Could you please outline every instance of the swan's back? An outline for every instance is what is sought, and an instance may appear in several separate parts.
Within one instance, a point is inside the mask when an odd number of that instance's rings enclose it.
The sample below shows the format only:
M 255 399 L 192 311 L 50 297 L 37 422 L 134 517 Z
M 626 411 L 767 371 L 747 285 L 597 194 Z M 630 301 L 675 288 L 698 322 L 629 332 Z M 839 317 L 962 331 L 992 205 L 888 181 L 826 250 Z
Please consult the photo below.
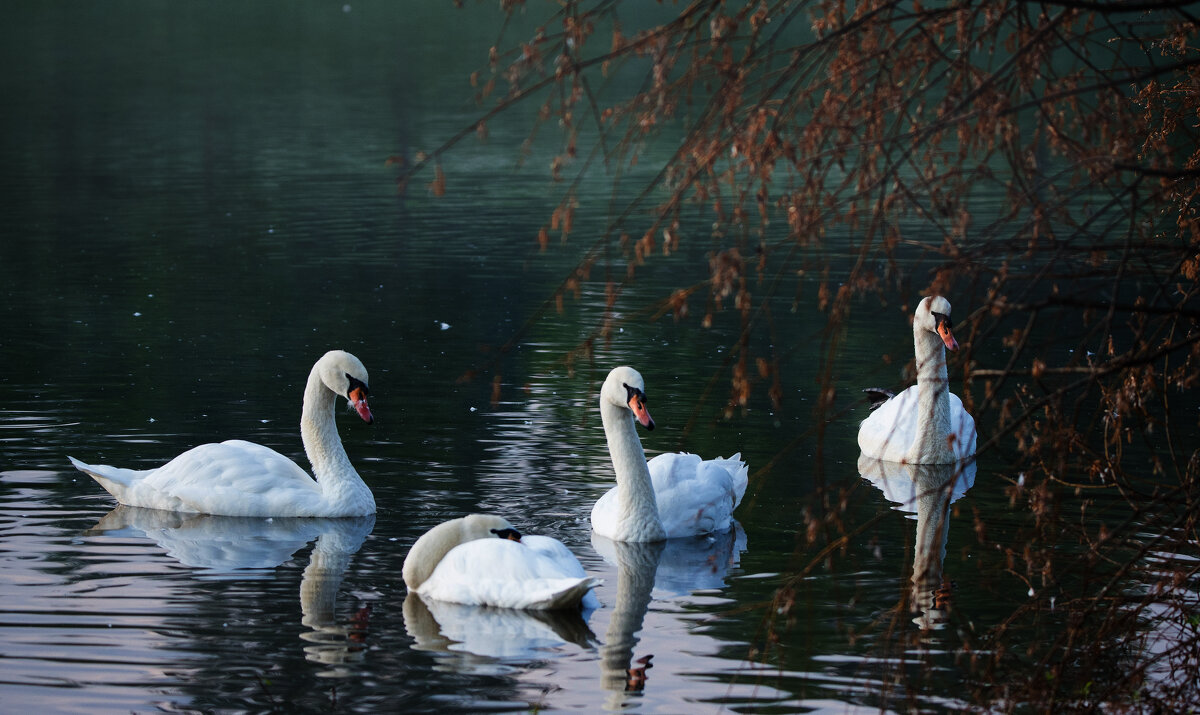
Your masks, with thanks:
M 698 455 L 686 453 L 665 453 L 652 458 L 648 464 L 662 523 L 668 539 L 729 530 L 732 524 L 732 514 L 743 498 L 748 484 L 748 466 L 740 459 L 740 453 L 728 458 L 702 460 Z
M 918 413 L 918 385 L 914 385 L 879 405 L 861 424 L 857 442 L 864 457 L 891 462 L 906 462 L 911 460 L 910 450 L 916 439 L 920 421 Z M 977 437 L 974 419 L 964 408 L 960 398 L 953 393 L 949 393 L 950 432 L 946 438 L 949 442 L 956 461 L 961 461 L 975 454 Z
M 863 455 L 875 459 L 893 462 L 906 461 L 909 449 L 916 438 L 918 387 L 914 385 L 876 407 L 861 424 L 858 436 L 858 444 Z
M 322 494 L 316 482 L 294 462 L 267 447 L 242 440 L 230 440 L 225 442 L 205 444 L 184 452 L 160 468 L 148 470 L 133 470 L 101 465 L 89 465 L 70 458 L 75 467 L 91 476 L 122 503 L 130 506 L 231 516 L 311 516 L 321 506 Z
M 564 545 L 549 537 L 523 536 L 520 542 L 498 538 L 477 539 L 460 544 L 446 553 L 417 591 L 423 597 L 446 602 L 520 609 L 558 609 L 597 605 L 583 602 L 599 581 L 586 575 L 578 561 Z

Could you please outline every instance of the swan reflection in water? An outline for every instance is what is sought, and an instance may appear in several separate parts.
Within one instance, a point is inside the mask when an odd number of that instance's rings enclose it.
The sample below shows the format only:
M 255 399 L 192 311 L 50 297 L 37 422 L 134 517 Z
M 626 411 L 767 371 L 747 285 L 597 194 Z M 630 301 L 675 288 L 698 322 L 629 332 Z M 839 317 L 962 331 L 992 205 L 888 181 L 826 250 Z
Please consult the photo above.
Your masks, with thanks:
M 454 661 L 438 667 L 456 671 L 471 671 L 489 667 L 493 659 L 525 659 L 568 642 L 586 650 L 594 645 L 596 638 L 586 623 L 594 609 L 528 610 L 459 604 L 423 598 L 415 592 L 408 592 L 403 604 L 404 626 L 414 641 L 413 649 L 457 655 Z
M 746 534 L 735 520 L 732 528 L 722 533 L 652 542 L 618 542 L 592 532 L 592 547 L 610 564 L 617 568 L 617 590 L 608 627 L 601 648 L 602 687 L 615 695 L 607 702 L 606 710 L 622 710 L 625 706 L 625 696 L 616 693 L 638 693 L 645 689 L 651 679 L 648 669 L 652 668 L 652 653 L 635 658 L 635 651 L 647 612 L 655 592 L 668 597 L 724 588 L 730 569 L 738 565 L 741 553 L 746 549 Z
M 599 646 L 602 687 L 613 694 L 605 709 L 624 709 L 627 700 L 652 683 L 652 653 L 635 654 L 650 604 L 656 595 L 664 598 L 724 588 L 730 570 L 736 567 L 746 546 L 746 534 L 735 521 L 733 528 L 721 534 L 645 543 L 616 542 L 592 533 L 592 546 L 614 571 L 595 574 L 603 578 L 601 600 L 610 617 L 601 644 L 587 625 L 594 611 L 509 609 L 461 605 L 428 599 L 410 591 L 403 604 L 404 623 L 416 649 L 446 654 L 433 667 L 454 672 L 505 672 L 504 660 L 528 660 L 542 652 L 570 644 L 589 651 Z M 616 592 L 610 590 L 615 580 Z
M 860 455 L 858 466 L 860 474 L 896 505 L 892 508 L 916 515 L 916 534 L 910 603 L 911 612 L 919 614 L 912 621 L 923 629 L 942 629 L 949 619 L 950 587 L 943 579 L 943 566 L 946 550 L 950 505 L 962 497 L 974 482 L 977 466 L 974 459 L 966 463 L 935 465 L 918 465 L 883 461 Z
M 575 555 L 562 543 L 552 537 L 519 533 L 506 519 L 494 514 L 479 513 L 445 521 L 425 532 L 414 542 L 405 558 L 402 575 L 408 591 L 403 607 L 404 622 L 415 649 L 453 654 L 458 657 L 440 660 L 445 668 L 486 669 L 489 658 L 526 658 L 570 642 L 587 649 L 595 639 L 586 622 L 599 603 L 592 590 L 601 582 L 587 575 Z
M 316 540 L 300 583 L 301 624 L 313 630 L 301 633 L 307 660 L 335 666 L 321 675 L 342 676 L 348 673 L 340 666 L 360 660 L 364 656 L 367 609 L 359 612 L 346 623 L 338 623 L 335 613 L 336 595 L 350 561 L 374 527 L 375 515 L 345 518 L 278 518 L 234 517 L 175 512 L 120 505 L 105 516 L 87 533 L 114 535 L 134 529 L 152 540 L 181 564 L 201 570 L 203 576 L 211 578 L 269 578 L 271 570 L 285 562 L 310 541 Z

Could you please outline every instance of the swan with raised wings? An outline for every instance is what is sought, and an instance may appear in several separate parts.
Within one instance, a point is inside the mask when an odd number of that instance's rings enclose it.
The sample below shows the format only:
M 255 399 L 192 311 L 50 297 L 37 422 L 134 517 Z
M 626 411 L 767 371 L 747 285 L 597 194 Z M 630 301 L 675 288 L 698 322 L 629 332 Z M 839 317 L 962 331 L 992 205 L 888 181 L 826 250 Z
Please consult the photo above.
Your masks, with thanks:
M 426 599 L 477 606 L 538 610 L 548 610 L 599 606 L 591 589 L 601 582 L 586 575 L 578 560 L 562 543 L 550 537 L 520 534 L 505 518 L 488 514 L 473 514 L 438 524 L 417 539 L 403 562 L 402 575 L 408 589 Z
M 122 504 L 165 510 L 233 516 L 288 517 L 342 517 L 375 514 L 376 506 L 371 491 L 352 466 L 337 433 L 334 415 L 337 397 L 344 397 L 362 419 L 370 424 L 374 419 L 367 403 L 368 377 L 365 367 L 354 355 L 337 349 L 322 356 L 312 367 L 304 393 L 301 421 L 302 440 L 316 479 L 287 457 L 267 447 L 241 440 L 204 444 L 182 453 L 159 469 L 136 470 L 100 465 L 89 465 L 69 456 L 73 466 L 91 476 Z
M 591 513 L 592 528 L 598 534 L 614 541 L 644 542 L 727 531 L 732 525 L 732 513 L 741 501 L 748 483 L 748 468 L 738 453 L 726 459 L 703 460 L 697 455 L 685 453 L 663 453 L 647 461 L 634 421 L 651 430 L 655 427 L 648 411 L 644 379 L 634 368 L 622 366 L 613 369 L 606 378 L 600 392 L 600 410 L 617 484 L 597 501 Z
M 914 314 L 913 327 L 918 382 L 895 396 L 875 388 L 867 390 L 873 404 L 871 413 L 861 424 L 857 439 L 863 455 L 875 459 L 913 464 L 951 464 L 975 455 L 977 437 L 974 419 L 965 410 L 959 397 L 950 392 L 945 350 L 958 350 L 958 344 L 953 335 L 950 317 L 951 304 L 939 295 L 923 298 Z

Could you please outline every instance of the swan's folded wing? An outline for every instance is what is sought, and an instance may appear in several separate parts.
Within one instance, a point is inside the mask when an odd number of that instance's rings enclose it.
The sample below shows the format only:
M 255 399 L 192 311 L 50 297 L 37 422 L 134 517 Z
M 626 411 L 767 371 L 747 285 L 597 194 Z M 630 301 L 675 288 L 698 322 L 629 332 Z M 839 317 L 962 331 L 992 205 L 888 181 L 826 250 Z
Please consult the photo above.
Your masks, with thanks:
M 965 409 L 960 398 L 955 393 L 949 393 L 952 435 L 955 440 L 953 450 L 957 459 L 964 460 L 976 454 L 977 440 L 977 432 L 975 420 Z
M 237 516 L 267 515 L 281 513 L 296 514 L 298 506 L 309 500 L 319 500 L 321 493 L 318 484 L 295 463 L 275 451 L 261 445 L 239 440 L 201 445 L 178 456 L 170 462 L 147 476 L 142 487 L 155 490 L 176 499 L 188 509 L 201 512 Z
M 561 576 L 581 578 L 587 575 L 576 557 L 562 542 L 550 537 L 538 535 L 524 535 L 519 543 L 540 556 L 538 560 L 540 573 L 554 577 Z
M 739 505 L 743 498 L 748 485 L 748 465 L 742 460 L 740 452 L 728 458 L 716 458 L 705 463 L 725 470 L 730 476 L 734 497 L 734 510 Z
M 744 494 L 748 479 L 748 468 L 740 459 L 740 454 L 728 459 L 702 460 L 696 455 L 682 453 L 657 455 L 649 464 L 663 526 L 669 538 L 725 531 L 731 527 L 732 513 Z
M 858 443 L 862 454 L 872 458 L 890 461 L 903 461 L 907 456 L 908 451 L 915 438 L 915 424 L 918 393 L 917 386 L 914 385 L 881 404 L 861 423 L 858 435 Z
M 582 599 L 600 581 L 582 575 L 582 567 L 566 547 L 547 537 L 527 537 L 518 542 L 501 539 L 479 539 L 460 544 L 445 555 L 430 576 L 417 590 L 423 597 L 456 603 L 507 608 L 549 609 L 579 607 Z M 544 553 L 548 542 L 554 542 L 570 557 L 570 561 Z M 531 548 L 522 542 L 534 538 L 536 548 Z
M 599 525 L 615 524 L 618 520 L 617 509 L 617 488 L 613 487 L 603 494 L 594 504 L 592 508 L 590 518 L 594 530 Z
M 656 495 L 660 495 L 674 491 L 682 486 L 686 488 L 688 483 L 695 479 L 695 475 L 703 460 L 698 455 L 687 453 L 662 453 L 649 460 L 648 467 Z

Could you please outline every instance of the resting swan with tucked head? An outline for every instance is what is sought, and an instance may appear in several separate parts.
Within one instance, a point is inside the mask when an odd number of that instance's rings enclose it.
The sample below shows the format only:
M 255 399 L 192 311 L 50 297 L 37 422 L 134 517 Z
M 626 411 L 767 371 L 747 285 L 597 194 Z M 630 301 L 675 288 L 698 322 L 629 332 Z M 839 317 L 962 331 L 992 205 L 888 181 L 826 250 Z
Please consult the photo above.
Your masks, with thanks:
M 158 469 L 134 470 L 101 465 L 89 465 L 69 457 L 75 467 L 91 476 L 123 504 L 164 510 L 234 516 L 287 517 L 343 517 L 373 514 L 376 509 L 373 495 L 351 464 L 338 435 L 334 417 L 336 398 L 342 395 L 364 421 L 374 421 L 367 402 L 367 372 L 360 360 L 346 352 L 334 349 L 318 360 L 311 370 L 304 393 L 301 421 L 302 440 L 316 480 L 290 459 L 265 446 L 241 440 L 205 444 L 186 451 Z
M 974 420 L 965 410 L 959 397 L 949 391 L 945 349 L 958 350 L 958 344 L 951 331 L 950 302 L 939 296 L 930 296 L 921 301 L 914 316 L 913 327 L 918 383 L 893 397 L 884 390 L 868 389 L 873 403 L 871 414 L 861 423 L 857 441 L 864 456 L 880 460 L 913 464 L 948 464 L 967 459 L 975 454 L 977 438 Z
M 725 531 L 731 527 L 733 511 L 741 501 L 748 483 L 748 468 L 738 453 L 727 459 L 702 460 L 696 455 L 684 453 L 663 453 L 647 462 L 634 422 L 652 430 L 654 423 L 647 410 L 643 377 L 631 367 L 623 366 L 611 370 L 601 389 L 600 411 L 614 468 L 617 485 L 601 497 L 593 507 L 591 518 L 593 531 L 614 541 L 645 542 Z
M 550 537 L 520 534 L 503 517 L 487 514 L 474 514 L 437 525 L 418 538 L 405 558 L 402 573 L 406 586 L 424 598 L 468 605 L 537 610 L 548 610 L 599 606 L 590 590 L 601 582 L 587 576 L 575 556 L 560 542 Z

